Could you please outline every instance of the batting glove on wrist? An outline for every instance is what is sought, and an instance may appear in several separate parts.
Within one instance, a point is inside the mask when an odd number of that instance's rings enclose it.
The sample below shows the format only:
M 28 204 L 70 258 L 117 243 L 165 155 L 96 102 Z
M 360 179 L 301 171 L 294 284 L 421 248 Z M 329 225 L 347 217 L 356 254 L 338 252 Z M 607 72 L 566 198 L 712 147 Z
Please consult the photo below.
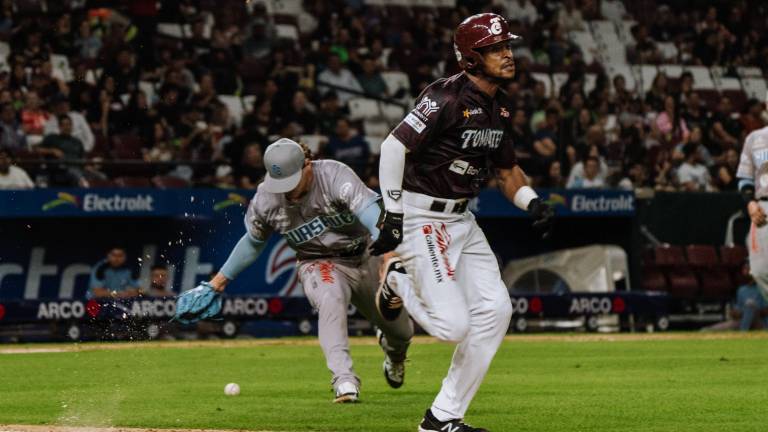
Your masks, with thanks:
M 403 232 L 403 214 L 399 213 L 385 212 L 384 218 L 380 224 L 379 227 L 380 232 L 377 240 L 369 248 L 372 255 L 380 255 L 393 250 L 401 243 Z
M 554 211 L 551 206 L 539 198 L 532 199 L 528 206 L 528 212 L 534 220 L 533 227 L 543 232 L 542 237 L 543 239 L 547 239 L 551 235 L 552 225 L 553 225 Z

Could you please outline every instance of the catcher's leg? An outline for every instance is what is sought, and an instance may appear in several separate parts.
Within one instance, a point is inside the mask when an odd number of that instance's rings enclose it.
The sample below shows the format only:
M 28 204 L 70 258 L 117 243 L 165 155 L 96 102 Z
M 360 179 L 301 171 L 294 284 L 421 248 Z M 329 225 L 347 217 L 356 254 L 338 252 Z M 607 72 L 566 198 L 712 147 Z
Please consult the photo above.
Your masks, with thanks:
M 325 356 L 328 368 L 333 375 L 332 384 L 337 391 L 340 385 L 344 383 L 352 383 L 358 388 L 361 382 L 354 371 L 349 349 L 347 318 L 347 311 L 351 293 L 347 277 L 331 260 L 314 260 L 301 263 L 300 276 L 305 293 L 312 306 L 318 310 L 319 341 Z

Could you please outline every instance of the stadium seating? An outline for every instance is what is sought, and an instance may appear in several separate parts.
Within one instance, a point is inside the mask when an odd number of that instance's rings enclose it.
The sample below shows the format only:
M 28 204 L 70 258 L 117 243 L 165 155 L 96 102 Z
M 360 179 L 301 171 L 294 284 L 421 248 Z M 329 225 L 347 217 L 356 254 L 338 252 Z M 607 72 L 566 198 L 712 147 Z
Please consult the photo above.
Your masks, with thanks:
M 178 177 L 172 176 L 154 176 L 151 181 L 154 186 L 160 189 L 173 189 L 188 188 L 192 185 L 188 181 Z
M 150 181 L 147 177 L 140 177 L 122 176 L 115 179 L 115 185 L 119 187 L 128 188 L 147 188 L 152 187 L 152 183 Z

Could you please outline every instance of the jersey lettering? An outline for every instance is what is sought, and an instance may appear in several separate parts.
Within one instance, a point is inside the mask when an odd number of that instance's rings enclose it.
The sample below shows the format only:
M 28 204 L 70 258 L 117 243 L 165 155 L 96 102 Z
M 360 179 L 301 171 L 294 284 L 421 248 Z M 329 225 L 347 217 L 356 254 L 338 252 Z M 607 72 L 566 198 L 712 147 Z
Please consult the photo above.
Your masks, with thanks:
M 495 149 L 499 147 L 503 136 L 504 131 L 497 129 L 483 129 L 479 130 L 469 129 L 463 132 L 461 136 L 463 140 L 462 149 L 470 148 L 485 147 L 491 149 Z
M 356 219 L 354 215 L 348 212 L 343 212 L 330 215 L 321 215 L 316 217 L 310 221 L 298 227 L 284 233 L 289 242 L 294 245 L 302 244 L 315 238 L 326 232 L 328 229 L 341 227 L 352 224 Z

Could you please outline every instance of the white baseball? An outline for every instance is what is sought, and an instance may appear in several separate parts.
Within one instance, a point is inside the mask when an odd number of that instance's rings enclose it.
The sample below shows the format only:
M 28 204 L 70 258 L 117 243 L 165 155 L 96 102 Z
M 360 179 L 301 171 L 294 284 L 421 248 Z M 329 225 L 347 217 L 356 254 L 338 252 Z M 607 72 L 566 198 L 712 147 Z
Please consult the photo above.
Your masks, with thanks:
M 225 386 L 225 387 L 224 391 L 225 395 L 232 396 L 236 396 L 240 394 L 240 388 L 238 384 L 234 383 L 230 383 Z

